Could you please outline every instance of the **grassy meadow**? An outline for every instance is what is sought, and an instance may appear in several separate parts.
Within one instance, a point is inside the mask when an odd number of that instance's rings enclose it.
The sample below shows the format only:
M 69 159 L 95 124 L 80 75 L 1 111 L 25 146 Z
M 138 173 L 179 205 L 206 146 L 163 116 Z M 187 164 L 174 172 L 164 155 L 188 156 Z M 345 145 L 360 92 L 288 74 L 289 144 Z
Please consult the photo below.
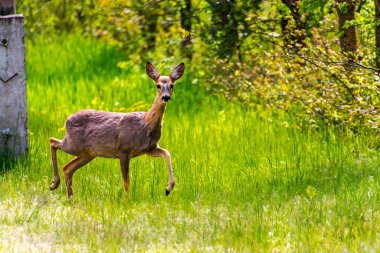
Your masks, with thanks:
M 281 112 L 269 112 L 259 108 L 248 108 L 213 97 L 200 88 L 202 79 L 187 66 L 184 77 L 177 82 L 174 97 L 167 106 L 160 145 L 171 152 L 176 182 L 176 186 L 169 196 L 165 197 L 165 189 L 169 176 L 164 159 L 142 156 L 131 161 L 131 187 L 128 197 L 124 192 L 118 160 L 98 158 L 76 172 L 73 177 L 74 199 L 68 200 L 61 169 L 72 157 L 61 152 L 57 153 L 62 185 L 51 193 L 49 189 L 53 173 L 50 161 L 49 137 L 64 138 L 64 120 L 71 114 L 82 108 L 127 112 L 147 110 L 155 98 L 155 87 L 144 71 L 145 61 L 137 62 L 98 41 L 70 36 L 53 39 L 38 38 L 33 42 L 27 41 L 27 63 L 29 155 L 15 162 L 3 161 L 0 173 L 0 252 L 16 252 L 207 252 L 380 252 L 380 159 L 375 136 L 362 132 L 355 134 L 336 134 L 328 130 L 302 131 L 294 127 L 294 119 Z M 168 74 L 178 62 L 172 59 L 163 62 L 158 59 L 150 59 L 163 74 Z

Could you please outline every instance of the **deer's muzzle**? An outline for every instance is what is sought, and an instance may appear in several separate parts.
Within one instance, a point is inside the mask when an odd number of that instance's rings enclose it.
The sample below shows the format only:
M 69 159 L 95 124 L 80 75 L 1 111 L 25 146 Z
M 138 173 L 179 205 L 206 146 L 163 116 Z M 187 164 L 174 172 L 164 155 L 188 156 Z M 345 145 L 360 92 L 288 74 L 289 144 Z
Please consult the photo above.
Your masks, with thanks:
M 162 98 L 161 98 L 163 102 L 168 102 L 170 100 L 170 96 L 168 95 L 163 95 Z

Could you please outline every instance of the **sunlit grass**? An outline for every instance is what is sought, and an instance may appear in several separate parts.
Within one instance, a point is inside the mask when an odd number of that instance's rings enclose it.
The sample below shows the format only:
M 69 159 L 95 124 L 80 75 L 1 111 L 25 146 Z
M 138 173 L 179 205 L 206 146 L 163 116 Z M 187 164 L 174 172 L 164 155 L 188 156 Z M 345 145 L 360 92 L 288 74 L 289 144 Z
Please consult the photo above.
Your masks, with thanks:
M 52 172 L 48 142 L 48 137 L 64 138 L 64 122 L 67 116 L 83 108 L 117 111 L 146 110 L 154 99 L 155 88 L 144 72 L 144 62 L 132 63 L 120 53 L 96 41 L 67 36 L 48 42 L 42 39 L 35 44 L 27 42 L 28 104 L 30 151 L 28 157 L 2 166 L 0 181 L 0 251 L 157 251 L 161 252 L 196 251 L 273 251 L 277 252 L 312 251 L 354 251 L 375 252 L 380 250 L 380 191 L 379 153 L 367 145 L 375 137 L 365 133 L 340 135 L 324 130 L 317 132 L 302 132 L 294 127 L 292 119 L 279 112 L 275 113 L 233 105 L 211 97 L 200 88 L 201 79 L 188 67 L 185 77 L 178 82 L 173 100 L 169 104 L 165 115 L 163 132 L 160 145 L 171 152 L 176 180 L 175 188 L 168 198 L 164 195 L 168 176 L 165 162 L 160 158 L 142 157 L 131 160 L 131 189 L 128 197 L 124 194 L 118 160 L 98 158 L 79 170 L 73 177 L 74 199 L 69 201 L 64 183 L 52 193 L 48 188 L 52 179 Z M 60 168 L 72 158 L 58 150 L 58 162 Z M 177 61 L 161 72 L 168 73 Z M 166 67 L 157 62 L 153 62 L 160 69 Z

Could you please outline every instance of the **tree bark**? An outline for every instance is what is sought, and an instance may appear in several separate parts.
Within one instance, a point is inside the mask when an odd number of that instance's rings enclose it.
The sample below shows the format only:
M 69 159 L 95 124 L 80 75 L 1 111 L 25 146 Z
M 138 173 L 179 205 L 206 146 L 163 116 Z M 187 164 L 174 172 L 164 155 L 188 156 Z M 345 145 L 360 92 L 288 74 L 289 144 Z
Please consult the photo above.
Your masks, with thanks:
M 355 8 L 356 0 L 335 0 L 339 21 L 339 30 L 341 34 L 339 39 L 342 52 L 348 57 L 349 61 L 353 61 L 355 57 L 357 50 L 357 38 L 356 27 L 352 26 L 344 27 L 347 22 L 355 20 Z
M 217 53 L 219 58 L 224 59 L 230 59 L 235 53 L 240 43 L 238 31 L 238 23 L 235 17 L 234 9 L 235 5 L 235 0 L 222 0 L 215 2 L 216 1 L 207 0 L 213 12 L 212 21 L 211 35 L 213 40 L 217 42 Z
M 16 13 L 16 4 L 15 0 L 0 0 L 0 16 L 4 16 L 14 14 Z
M 143 13 L 146 15 L 143 15 L 142 22 L 140 23 L 142 32 L 142 38 L 143 36 L 145 42 L 143 46 L 143 51 L 150 51 L 155 49 L 156 44 L 157 24 L 158 17 L 159 16 L 154 13 Z
M 304 20 L 303 21 L 299 12 L 300 2 L 299 0 L 282 0 L 282 3 L 286 5 L 289 8 L 291 17 L 294 21 L 295 27 L 290 27 L 290 18 L 283 15 L 281 22 L 281 27 L 284 38 L 284 43 L 285 47 L 295 46 L 298 47 L 304 47 L 305 31 L 305 26 L 306 24 Z
M 158 12 L 160 7 L 159 4 L 163 1 L 160 0 L 156 1 L 134 1 L 134 7 L 137 11 L 139 18 L 139 24 L 141 31 L 141 37 L 143 38 L 144 44 L 142 45 L 142 49 L 143 53 L 154 50 L 156 46 L 157 24 L 159 16 Z
M 24 30 L 23 23 L 24 19 L 22 15 L 8 15 L 6 16 L 0 16 L 0 105 L 0 156 L 14 156 L 18 157 L 26 153 L 28 149 L 27 120 L 26 88 L 25 61 Z
M 181 17 L 181 28 L 186 31 L 186 36 L 182 39 L 181 44 L 181 48 L 182 54 L 185 58 L 192 59 L 192 50 L 191 46 L 192 42 L 191 37 L 192 28 L 191 15 L 191 0 L 184 0 L 184 6 L 182 6 L 180 11 Z
M 380 74 L 380 0 L 375 0 L 375 20 L 376 24 L 375 28 L 376 40 L 376 67 L 379 71 L 378 70 L 378 74 Z

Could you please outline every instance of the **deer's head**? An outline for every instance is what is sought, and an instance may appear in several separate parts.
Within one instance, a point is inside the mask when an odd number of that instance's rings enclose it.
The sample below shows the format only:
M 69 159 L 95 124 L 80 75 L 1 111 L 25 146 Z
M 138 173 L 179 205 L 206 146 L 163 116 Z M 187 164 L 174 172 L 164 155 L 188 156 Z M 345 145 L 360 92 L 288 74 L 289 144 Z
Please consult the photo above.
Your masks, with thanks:
M 169 76 L 161 76 L 154 66 L 149 62 L 147 62 L 146 65 L 146 71 L 149 77 L 155 82 L 157 89 L 157 96 L 161 97 L 161 101 L 165 103 L 166 103 L 170 100 L 172 92 L 173 92 L 174 86 L 175 81 L 177 80 L 183 75 L 185 66 L 184 63 L 180 63 L 179 65 L 175 67 Z

